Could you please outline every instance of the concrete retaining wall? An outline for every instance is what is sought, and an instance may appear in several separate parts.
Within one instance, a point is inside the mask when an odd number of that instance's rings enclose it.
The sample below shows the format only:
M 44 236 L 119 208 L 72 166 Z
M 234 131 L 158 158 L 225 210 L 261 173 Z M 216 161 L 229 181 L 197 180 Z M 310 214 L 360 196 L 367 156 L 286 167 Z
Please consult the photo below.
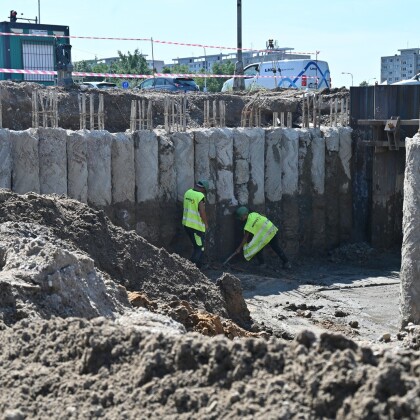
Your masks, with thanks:
M 181 227 L 182 200 L 184 192 L 200 178 L 208 178 L 211 189 L 207 199 L 210 227 L 207 246 L 211 257 L 223 258 L 232 251 L 240 240 L 242 228 L 232 215 L 239 204 L 267 214 L 279 228 L 285 251 L 289 254 L 322 252 L 349 239 L 351 232 L 351 130 L 346 128 L 306 129 L 216 128 L 169 134 L 161 130 L 111 134 L 106 131 L 68 131 L 50 128 L 17 132 L 0 129 L 0 186 L 20 193 L 33 192 L 64 194 L 105 211 L 114 222 L 127 229 L 133 229 L 153 243 L 183 253 L 182 244 L 189 249 L 189 243 Z
M 420 324 L 420 134 L 418 134 L 411 139 L 406 138 L 406 165 L 404 182 L 403 227 L 402 262 L 400 274 L 401 280 L 400 309 L 401 313 L 401 323 L 403 327 L 412 321 L 415 324 Z

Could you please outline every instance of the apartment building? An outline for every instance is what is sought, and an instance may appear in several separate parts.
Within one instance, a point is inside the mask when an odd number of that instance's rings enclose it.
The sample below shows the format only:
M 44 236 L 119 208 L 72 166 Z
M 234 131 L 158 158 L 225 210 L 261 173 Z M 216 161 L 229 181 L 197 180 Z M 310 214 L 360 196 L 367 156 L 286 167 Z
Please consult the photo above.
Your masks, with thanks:
M 397 55 L 381 57 L 381 83 L 386 82 L 389 84 L 410 78 L 420 72 L 420 48 L 411 48 L 409 49 L 399 49 L 400 55 Z

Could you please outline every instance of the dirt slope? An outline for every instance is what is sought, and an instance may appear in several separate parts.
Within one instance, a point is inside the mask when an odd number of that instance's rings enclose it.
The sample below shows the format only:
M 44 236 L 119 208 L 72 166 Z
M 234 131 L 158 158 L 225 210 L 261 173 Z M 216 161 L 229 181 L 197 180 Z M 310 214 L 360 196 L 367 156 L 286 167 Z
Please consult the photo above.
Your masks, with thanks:
M 175 254 L 171 255 L 163 249 L 156 248 L 134 232 L 128 232 L 113 225 L 104 214 L 74 200 L 56 196 L 42 196 L 32 193 L 20 196 L 5 190 L 0 190 L 0 222 L 35 223 L 49 228 L 52 234 L 58 238 L 69 243 L 75 248 L 85 252 L 94 260 L 97 267 L 130 291 L 143 291 L 151 298 L 161 299 L 168 302 L 174 299 L 186 300 L 193 306 L 228 318 L 224 302 L 218 287 L 212 282 L 192 264 Z

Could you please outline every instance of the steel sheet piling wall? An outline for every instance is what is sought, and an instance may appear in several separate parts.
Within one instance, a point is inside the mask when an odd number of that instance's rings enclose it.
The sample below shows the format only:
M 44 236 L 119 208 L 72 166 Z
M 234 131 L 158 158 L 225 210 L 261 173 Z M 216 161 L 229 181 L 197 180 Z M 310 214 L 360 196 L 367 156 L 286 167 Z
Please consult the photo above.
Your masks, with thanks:
M 377 85 L 375 86 L 351 88 L 350 124 L 353 129 L 352 193 L 353 197 L 353 241 L 367 240 L 375 246 L 384 247 L 401 244 L 402 196 L 405 149 L 391 150 L 383 147 L 379 148 L 367 144 L 366 140 L 372 142 L 374 133 L 371 127 L 358 124 L 358 120 L 380 119 L 385 120 L 393 116 L 398 116 L 402 119 L 418 119 L 420 108 L 420 85 Z M 411 137 L 418 131 L 418 126 L 401 126 L 401 138 Z M 378 132 L 383 136 L 383 140 L 387 140 L 385 133 Z

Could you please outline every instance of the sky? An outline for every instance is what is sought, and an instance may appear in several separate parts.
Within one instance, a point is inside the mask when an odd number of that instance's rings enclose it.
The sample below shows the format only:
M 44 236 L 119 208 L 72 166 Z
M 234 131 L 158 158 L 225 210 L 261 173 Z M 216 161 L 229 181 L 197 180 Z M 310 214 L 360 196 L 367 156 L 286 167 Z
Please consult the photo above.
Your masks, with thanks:
M 316 1 L 302 0 L 294 2 L 282 0 L 242 0 L 242 48 L 265 49 L 267 39 L 277 40 L 279 47 L 291 47 L 296 52 L 312 53 L 312 59 L 319 50 L 318 59 L 329 63 L 333 87 L 350 86 L 352 82 L 356 87 L 364 80 L 372 84 L 380 79 L 380 57 L 399 54 L 399 49 L 420 47 L 420 34 L 418 21 L 420 14 L 420 0 L 330 0 Z M 209 1 L 191 0 L 125 0 L 115 1 L 72 0 L 68 1 L 46 0 L 0 0 L 4 21 L 8 20 L 10 10 L 16 10 L 19 17 L 34 19 L 40 10 L 40 23 L 70 26 L 70 35 L 77 36 L 149 39 L 147 41 L 101 40 L 71 39 L 73 61 L 118 56 L 118 50 L 124 53 L 137 49 L 150 59 L 162 60 L 171 65 L 173 58 L 221 53 L 232 53 L 237 44 L 237 0 L 213 0 Z M 201 47 L 170 44 L 171 42 L 205 45 Z

